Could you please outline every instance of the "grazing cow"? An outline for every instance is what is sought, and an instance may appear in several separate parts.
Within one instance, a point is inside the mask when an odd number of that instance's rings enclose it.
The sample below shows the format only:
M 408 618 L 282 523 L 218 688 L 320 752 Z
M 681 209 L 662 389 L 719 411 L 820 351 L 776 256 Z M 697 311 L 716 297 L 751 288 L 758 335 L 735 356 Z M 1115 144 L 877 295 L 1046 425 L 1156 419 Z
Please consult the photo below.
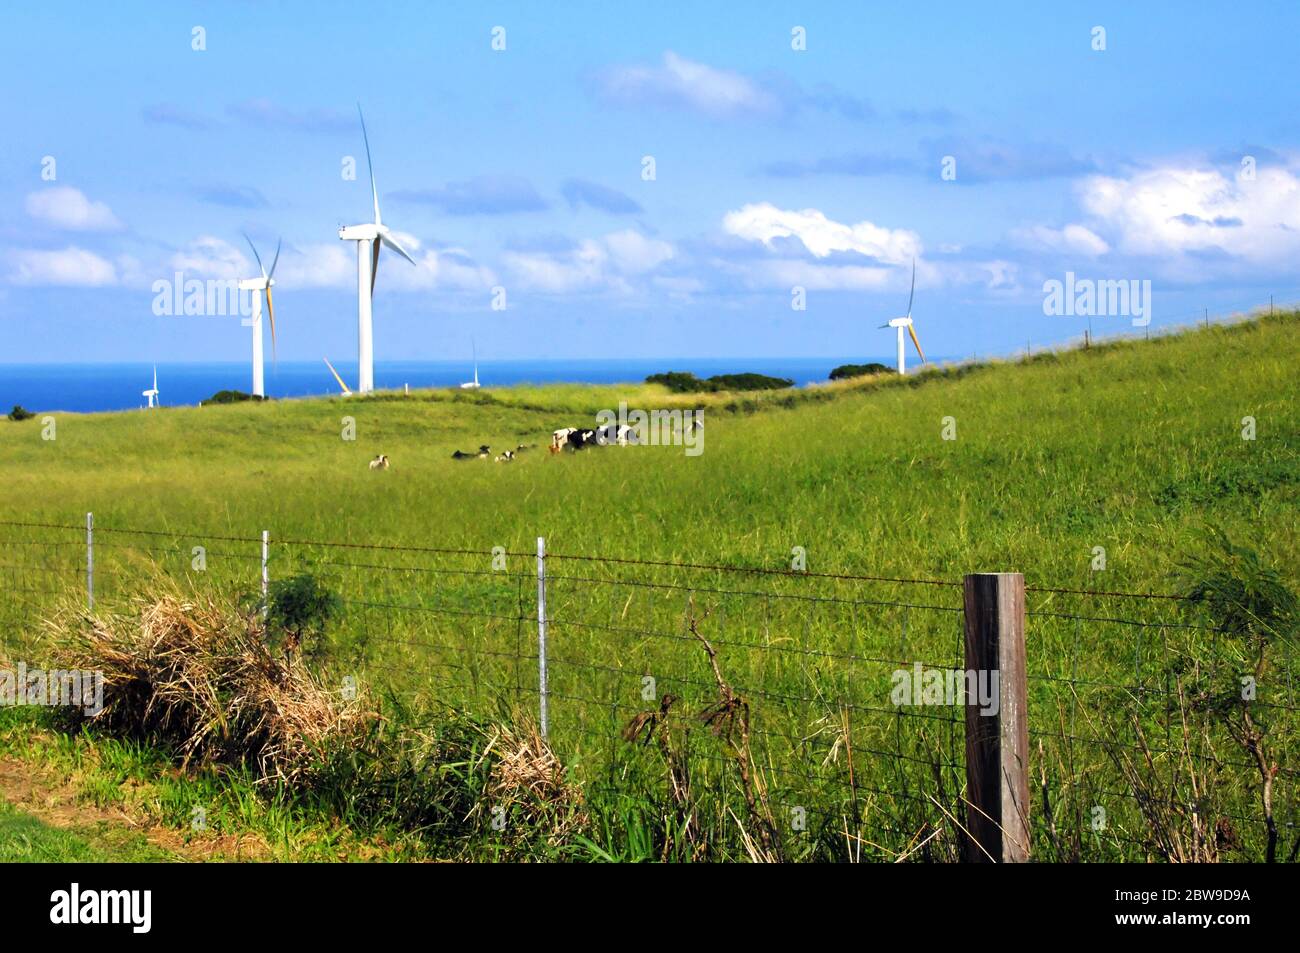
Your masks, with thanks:
M 568 434 L 566 445 L 567 449 L 577 451 L 589 446 L 594 446 L 597 442 L 595 429 L 585 429 L 581 430 L 575 429 Z
M 374 460 L 370 461 L 369 466 L 370 470 L 385 470 L 389 468 L 389 461 L 386 455 L 380 453 Z
M 595 442 L 601 446 L 615 445 L 620 446 L 635 445 L 639 443 L 639 438 L 635 429 L 625 424 L 610 423 L 598 428 L 596 432 Z
M 568 427 L 559 429 L 553 432 L 550 448 L 550 453 L 558 453 L 567 445 L 570 435 L 577 432 L 577 428 Z
M 490 445 L 481 445 L 477 453 L 468 453 L 458 450 L 454 451 L 452 458 L 456 460 L 477 459 L 485 459 L 489 456 L 490 450 Z

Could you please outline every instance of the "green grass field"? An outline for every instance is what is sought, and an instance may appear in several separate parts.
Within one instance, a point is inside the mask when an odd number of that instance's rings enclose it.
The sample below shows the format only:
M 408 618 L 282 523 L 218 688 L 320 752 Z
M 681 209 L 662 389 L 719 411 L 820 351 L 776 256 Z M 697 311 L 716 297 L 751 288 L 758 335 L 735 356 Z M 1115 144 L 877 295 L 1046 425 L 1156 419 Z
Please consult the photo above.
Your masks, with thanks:
M 707 657 L 687 629 L 689 613 L 718 649 L 721 669 L 752 705 L 756 757 L 780 812 L 807 809 L 814 835 L 790 848 L 790 856 L 842 856 L 849 825 L 873 857 L 898 856 L 955 811 L 963 778 L 959 708 L 901 712 L 890 704 L 891 673 L 919 661 L 930 668 L 960 665 L 960 587 L 831 577 L 837 574 L 959 582 L 966 571 L 1023 571 L 1029 586 L 1168 593 L 1180 564 L 1206 550 L 1209 527 L 1255 549 L 1293 584 L 1300 575 L 1300 431 L 1296 314 L 999 363 L 782 393 L 676 396 L 651 385 L 521 387 L 472 393 L 442 391 L 92 415 L 55 414 L 55 440 L 41 420 L 0 423 L 0 521 L 70 525 L 68 530 L 0 525 L 0 612 L 11 654 L 40 658 L 39 621 L 56 602 L 84 598 L 84 513 L 95 512 L 98 607 L 118 611 L 160 571 L 188 586 L 243 595 L 257 590 L 261 530 L 270 531 L 272 578 L 310 570 L 345 597 L 345 610 L 317 660 L 335 675 L 355 674 L 368 689 L 457 704 L 494 718 L 536 711 L 535 539 L 543 535 L 552 554 L 788 570 L 799 546 L 812 576 L 763 575 L 551 557 L 548 562 L 553 742 L 601 807 L 600 856 L 646 856 L 627 791 L 655 789 L 656 751 L 619 740 L 621 726 L 669 690 L 695 711 L 717 698 Z M 1136 859 L 1152 856 L 1143 818 L 1115 764 L 1115 744 L 1159 748 L 1152 771 L 1177 789 L 1187 752 L 1167 694 L 1192 659 L 1202 682 L 1233 677 L 1241 649 L 1219 644 L 1182 603 L 1031 591 L 1027 635 L 1035 808 L 1050 804 L 1059 827 L 1076 831 L 1075 856 Z M 689 458 L 680 447 L 607 448 L 553 456 L 544 452 L 552 429 L 585 425 L 623 399 L 633 408 L 703 407 L 704 453 Z M 1235 859 L 1260 855 L 1256 775 L 1224 732 L 1197 739 L 1197 765 L 1242 844 Z M 1270 709 L 1278 813 L 1294 811 L 1294 654 L 1282 644 L 1259 693 Z M 737 837 L 726 809 L 738 796 L 721 741 L 700 728 L 687 740 L 699 792 L 717 792 L 707 827 L 720 845 Z M 535 443 L 512 464 L 450 459 L 485 442 L 497 450 Z M 1046 819 L 1035 816 L 1036 848 L 1071 856 Z M 392 460 L 388 472 L 371 472 L 366 463 L 379 452 Z M 951 857 L 951 830 L 926 850 Z M 1107 809 L 1104 830 L 1087 825 L 1094 807 Z M 205 546 L 207 567 L 196 572 L 192 547 Z M 508 551 L 504 572 L 493 567 L 492 547 Z M 1255 440 L 1242 440 L 1244 417 L 1256 419 Z M 1105 571 L 1095 571 L 1096 547 L 1105 548 Z

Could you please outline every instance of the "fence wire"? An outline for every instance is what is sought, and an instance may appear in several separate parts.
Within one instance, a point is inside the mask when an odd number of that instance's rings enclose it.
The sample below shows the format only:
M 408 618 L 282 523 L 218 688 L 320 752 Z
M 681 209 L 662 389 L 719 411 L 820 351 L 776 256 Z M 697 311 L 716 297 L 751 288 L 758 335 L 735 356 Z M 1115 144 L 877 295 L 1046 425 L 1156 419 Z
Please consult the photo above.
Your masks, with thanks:
M 779 824 L 834 824 L 892 856 L 908 856 L 927 835 L 946 830 L 950 849 L 965 811 L 965 698 L 945 691 L 966 670 L 962 581 L 848 572 L 825 573 L 556 552 L 545 557 L 549 739 L 557 754 L 593 783 L 616 784 L 628 771 L 680 756 L 694 766 L 692 784 L 737 799 L 737 758 L 752 764 L 762 796 Z M 1048 859 L 1131 860 L 1170 856 L 1165 828 L 1198 831 L 1204 843 L 1187 847 L 1239 859 L 1263 857 L 1270 807 L 1282 852 L 1295 843 L 1297 766 L 1291 754 L 1298 725 L 1292 649 L 1281 645 L 1264 668 L 1177 595 L 1028 584 L 1025 619 L 1032 832 L 1035 853 Z M 339 597 L 340 614 L 306 656 L 326 678 L 354 677 L 378 698 L 462 710 L 487 719 L 535 720 L 540 700 L 536 553 L 272 538 L 265 570 L 272 584 L 309 573 Z M 0 649 L 9 660 L 44 661 L 51 618 L 85 611 L 89 588 L 96 613 L 131 615 L 165 586 L 247 608 L 262 605 L 262 536 L 94 527 L 93 573 L 89 572 L 85 525 L 0 521 Z M 747 714 L 742 752 L 736 715 L 720 713 L 728 697 L 739 697 Z M 939 837 L 924 848 L 944 856 Z

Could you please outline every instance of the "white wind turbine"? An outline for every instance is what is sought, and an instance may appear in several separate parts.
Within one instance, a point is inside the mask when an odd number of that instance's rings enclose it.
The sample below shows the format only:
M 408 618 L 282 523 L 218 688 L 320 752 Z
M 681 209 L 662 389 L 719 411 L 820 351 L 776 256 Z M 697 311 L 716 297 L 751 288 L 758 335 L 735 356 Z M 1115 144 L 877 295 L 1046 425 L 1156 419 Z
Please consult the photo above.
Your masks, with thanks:
M 265 397 L 262 321 L 262 294 L 265 294 L 270 323 L 274 355 L 275 343 L 275 330 L 273 305 L 271 289 L 274 284 L 273 275 L 277 265 L 281 247 L 279 242 L 269 274 L 263 264 L 257 251 L 250 238 L 245 234 L 245 238 L 254 255 L 261 273 L 261 277 L 239 280 L 239 290 L 253 292 L 252 313 L 243 323 L 252 328 L 252 392 L 254 396 Z
M 154 365 L 153 372 L 153 388 L 142 391 L 142 396 L 146 397 L 148 402 L 146 407 L 153 408 L 160 406 L 157 378 L 156 365 Z
M 926 360 L 913 326 L 912 315 L 912 309 L 915 286 L 915 260 L 913 260 L 912 279 L 907 315 L 892 319 L 880 328 L 895 328 L 897 332 L 897 365 L 899 375 L 905 374 L 905 351 L 904 328 L 908 332 L 923 364 Z
M 476 352 L 476 345 L 472 338 L 473 366 L 474 370 L 472 382 L 465 382 L 460 384 L 460 389 L 479 389 L 480 385 L 478 375 Z
M 359 370 L 358 393 L 368 393 L 374 390 L 373 369 L 373 337 L 372 310 L 374 287 L 381 245 L 387 245 L 415 266 L 415 261 L 396 240 L 388 227 L 382 224 L 364 117 L 358 104 L 371 181 L 374 213 L 374 223 L 339 227 L 340 240 L 357 242 L 358 277 L 358 346 Z

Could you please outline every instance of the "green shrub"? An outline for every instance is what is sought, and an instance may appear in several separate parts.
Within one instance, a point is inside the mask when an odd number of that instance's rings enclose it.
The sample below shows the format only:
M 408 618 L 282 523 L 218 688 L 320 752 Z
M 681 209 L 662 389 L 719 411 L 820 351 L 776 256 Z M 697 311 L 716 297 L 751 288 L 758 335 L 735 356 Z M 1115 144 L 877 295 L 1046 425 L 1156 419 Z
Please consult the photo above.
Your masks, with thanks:
M 241 391 L 228 389 L 219 391 L 210 398 L 202 403 L 207 404 L 222 404 L 235 403 L 247 401 L 263 401 L 268 399 L 264 396 L 252 395 Z
M 331 620 L 338 615 L 342 605 L 340 597 L 327 588 L 314 576 L 304 573 L 273 582 L 270 587 L 266 616 L 268 630 L 277 630 L 284 635 L 286 648 L 291 649 L 303 645 L 308 638 L 319 640 Z
M 747 373 L 715 375 L 705 380 L 700 379 L 690 372 L 669 372 L 647 376 L 645 382 L 651 384 L 662 384 L 675 393 L 771 390 L 793 387 L 794 382 L 790 379 L 772 377 L 755 373 Z
M 20 405 L 14 405 L 13 409 L 7 415 L 10 420 L 17 421 L 21 421 L 35 417 L 33 413 L 27 410 Z
M 865 364 L 847 364 L 838 366 L 829 373 L 829 380 L 834 381 L 891 372 L 893 369 L 880 363 L 873 362 Z

